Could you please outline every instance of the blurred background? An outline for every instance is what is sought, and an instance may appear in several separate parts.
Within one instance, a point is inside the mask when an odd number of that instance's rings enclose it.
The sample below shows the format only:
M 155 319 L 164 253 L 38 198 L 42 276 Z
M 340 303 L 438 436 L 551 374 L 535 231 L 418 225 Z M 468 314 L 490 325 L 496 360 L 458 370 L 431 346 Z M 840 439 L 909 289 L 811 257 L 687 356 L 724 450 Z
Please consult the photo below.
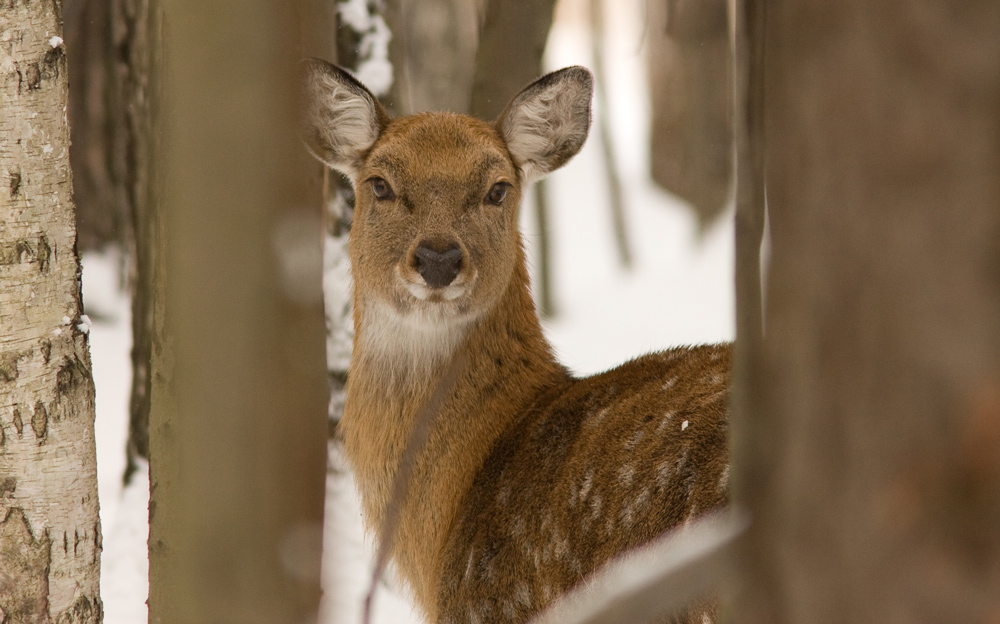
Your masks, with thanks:
M 450 110 L 492 119 L 514 95 L 542 72 L 581 64 L 596 72 L 597 88 L 591 134 L 581 154 L 526 195 L 521 215 L 536 294 L 548 334 L 561 360 L 579 375 L 594 373 L 641 354 L 674 345 L 732 340 L 734 333 L 730 31 L 725 0 L 560 0 L 556 2 L 440 0 L 311 0 L 303 4 L 301 56 L 318 56 L 350 68 L 396 115 L 425 110 Z M 70 68 L 72 151 L 85 310 L 93 321 L 91 344 L 97 395 L 98 472 L 104 541 L 102 592 L 107 624 L 146 622 L 149 372 L 152 294 L 142 291 L 152 265 L 147 244 L 155 228 L 148 205 L 152 190 L 148 169 L 155 138 L 151 125 L 156 4 L 153 0 L 65 0 L 64 11 Z M 322 622 L 357 621 L 370 572 L 371 540 L 364 537 L 348 471 L 331 441 L 324 536 Z M 352 195 L 348 182 L 315 164 L 313 191 L 325 214 L 324 283 L 332 430 L 350 351 L 349 283 L 344 246 L 349 230 Z M 376 604 L 376 619 L 385 622 L 418 621 L 389 579 Z

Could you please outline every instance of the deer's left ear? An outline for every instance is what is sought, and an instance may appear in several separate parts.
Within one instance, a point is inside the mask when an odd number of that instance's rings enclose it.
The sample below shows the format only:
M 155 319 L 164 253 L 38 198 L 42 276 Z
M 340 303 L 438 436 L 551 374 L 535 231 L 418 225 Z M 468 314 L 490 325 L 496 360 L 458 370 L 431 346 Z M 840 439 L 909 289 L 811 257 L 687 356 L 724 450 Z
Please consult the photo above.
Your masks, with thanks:
M 593 79 L 590 70 L 575 65 L 546 75 L 527 87 L 511 101 L 495 123 L 516 164 L 521 170 L 526 182 L 534 181 L 563 165 L 580 150 L 587 137 L 590 125 Z

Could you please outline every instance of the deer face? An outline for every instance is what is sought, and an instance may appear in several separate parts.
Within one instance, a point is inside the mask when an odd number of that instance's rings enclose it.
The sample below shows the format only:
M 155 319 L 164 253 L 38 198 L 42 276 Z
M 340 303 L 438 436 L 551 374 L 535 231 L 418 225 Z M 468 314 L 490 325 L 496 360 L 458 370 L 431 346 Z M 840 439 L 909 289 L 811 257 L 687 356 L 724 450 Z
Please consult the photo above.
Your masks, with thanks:
M 521 187 L 517 170 L 496 131 L 488 124 L 456 115 L 428 114 L 393 120 L 380 134 L 355 175 L 357 201 L 350 243 L 351 255 L 359 296 L 376 298 L 404 316 L 417 315 L 428 320 L 463 322 L 478 315 L 499 298 L 513 271 L 518 246 L 517 213 Z
M 316 157 L 352 178 L 357 194 L 350 246 L 356 293 L 360 305 L 380 305 L 413 322 L 439 324 L 464 323 L 476 318 L 497 302 L 507 288 L 521 256 L 517 216 L 523 186 L 565 163 L 579 150 L 588 134 L 592 85 L 589 71 L 573 67 L 545 76 L 520 93 L 494 123 L 488 123 L 461 115 L 431 112 L 391 120 L 370 92 L 343 70 L 321 61 L 305 61 L 305 141 Z

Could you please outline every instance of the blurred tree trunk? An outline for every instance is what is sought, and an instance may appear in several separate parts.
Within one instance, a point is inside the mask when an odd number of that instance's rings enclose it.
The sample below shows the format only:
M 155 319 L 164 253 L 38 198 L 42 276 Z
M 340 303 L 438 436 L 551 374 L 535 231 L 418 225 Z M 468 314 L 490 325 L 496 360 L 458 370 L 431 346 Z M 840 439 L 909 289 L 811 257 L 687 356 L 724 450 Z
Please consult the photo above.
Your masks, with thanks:
M 470 103 L 468 113 L 481 119 L 491 120 L 497 117 L 509 101 L 527 85 L 538 77 L 541 71 L 541 61 L 553 17 L 554 0 L 519 0 L 515 2 L 508 0 L 485 0 L 484 16 L 476 55 Z
M 407 0 L 389 0 L 386 5 L 386 19 L 392 35 L 390 50 L 394 71 L 394 85 L 386 99 L 391 113 L 404 115 L 422 111 L 448 111 L 467 114 L 472 87 L 481 16 L 485 0 L 427 0 L 417 3 Z
M 94 392 L 87 334 L 89 327 L 81 309 L 67 118 L 68 77 L 60 3 L 11 2 L 0 13 L 0 30 L 5 34 L 0 63 L 4 73 L 0 90 L 0 169 L 3 175 L 3 191 L 0 195 L 0 471 L 0 614 L 8 624 L 43 624 L 49 622 L 101 623 L 102 609 L 99 591 L 101 532 L 98 510 L 94 420 Z
M 730 201 L 732 168 L 732 62 L 726 0 L 649 0 L 648 4 L 649 70 L 652 105 L 651 172 L 656 183 L 691 203 L 703 228 L 708 226 L 722 213 Z
M 163 238 L 160 232 L 158 196 L 153 160 L 155 144 L 154 119 L 159 99 L 159 57 L 161 46 L 161 10 L 159 0 L 110 0 L 109 19 L 110 47 L 117 52 L 111 62 L 108 101 L 111 120 L 111 160 L 115 199 L 118 212 L 128 217 L 129 280 L 132 314 L 132 386 L 129 409 L 129 433 L 126 451 L 127 459 L 126 482 L 135 470 L 137 460 L 149 460 L 149 417 L 152 380 L 151 369 L 154 346 L 158 348 L 163 341 L 161 301 L 156 301 L 157 265 L 161 261 Z
M 485 0 L 483 23 L 475 58 L 475 68 L 468 114 L 481 119 L 491 120 L 496 118 L 511 99 L 542 73 L 542 58 L 552 22 L 555 5 L 554 0 L 522 1 Z M 538 289 L 539 312 L 544 317 L 553 316 L 557 310 L 553 290 L 550 226 L 548 218 L 546 185 L 543 179 L 534 186 L 535 213 L 539 239 L 537 243 Z
M 764 341 L 751 357 L 761 381 L 753 387 L 755 411 L 740 427 L 746 438 L 736 440 L 734 486 L 738 501 L 753 514 L 749 545 L 741 562 L 744 590 L 735 609 L 740 622 L 996 622 L 1000 617 L 1000 346 L 1000 40 L 1000 5 L 993 0 L 971 0 L 959 5 L 920 0 L 901 3 L 882 0 L 777 0 L 767 8 L 766 97 L 767 190 L 772 246 Z
M 317 618 L 326 450 L 326 391 L 324 379 L 319 209 L 307 199 L 309 160 L 297 139 L 298 5 L 248 0 L 207 3 L 195 0 L 170 0 L 163 3 L 166 52 L 163 65 L 163 113 L 158 117 L 163 183 L 163 279 L 164 323 L 171 341 L 154 353 L 150 422 L 150 623 L 299 623 Z
M 110 0 L 63 0 L 67 54 L 72 60 L 69 66 L 69 102 L 68 111 L 71 129 L 70 161 L 74 174 L 74 198 L 80 252 L 101 249 L 110 244 L 123 244 L 128 238 L 128 215 L 115 197 L 112 168 L 112 144 L 118 119 L 109 109 L 113 49 L 110 31 Z

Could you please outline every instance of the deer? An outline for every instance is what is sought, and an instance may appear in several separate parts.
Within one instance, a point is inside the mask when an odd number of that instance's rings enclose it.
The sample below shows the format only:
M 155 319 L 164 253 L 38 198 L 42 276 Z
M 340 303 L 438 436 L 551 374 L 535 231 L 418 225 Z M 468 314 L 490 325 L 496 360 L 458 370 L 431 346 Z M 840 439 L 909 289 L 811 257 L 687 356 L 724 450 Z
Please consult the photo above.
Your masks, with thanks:
M 347 71 L 317 58 L 303 61 L 303 140 L 314 157 L 350 178 L 355 188 L 355 209 L 348 244 L 354 291 L 354 343 L 339 431 L 355 478 L 368 531 L 381 527 L 392 502 L 393 483 L 420 409 L 437 400 L 432 428 L 413 464 L 390 553 L 394 567 L 429 623 L 526 622 L 603 564 L 703 514 L 726 506 L 728 497 L 727 410 L 732 348 L 728 344 L 684 346 L 647 354 L 600 374 L 578 379 L 558 362 L 543 332 L 532 296 L 517 212 L 526 186 L 565 164 L 581 149 L 590 128 L 593 77 L 584 67 L 569 67 L 543 76 L 520 92 L 492 123 L 455 113 L 433 111 L 392 118 L 371 92 Z M 713 622 L 715 606 L 699 601 L 676 621 Z M 455 379 L 435 398 L 448 374 Z

